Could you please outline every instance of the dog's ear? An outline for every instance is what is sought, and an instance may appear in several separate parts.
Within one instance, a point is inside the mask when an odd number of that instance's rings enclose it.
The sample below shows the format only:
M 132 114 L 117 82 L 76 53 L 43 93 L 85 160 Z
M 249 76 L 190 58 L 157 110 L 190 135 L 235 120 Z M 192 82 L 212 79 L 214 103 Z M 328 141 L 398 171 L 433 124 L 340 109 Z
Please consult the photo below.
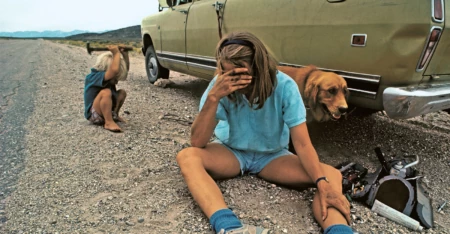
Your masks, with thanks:
M 316 79 L 314 77 L 310 77 L 308 80 L 308 81 L 305 88 L 305 97 L 307 100 L 305 101 L 307 101 L 310 108 L 314 108 L 316 106 L 319 92 L 320 88 L 320 86 Z

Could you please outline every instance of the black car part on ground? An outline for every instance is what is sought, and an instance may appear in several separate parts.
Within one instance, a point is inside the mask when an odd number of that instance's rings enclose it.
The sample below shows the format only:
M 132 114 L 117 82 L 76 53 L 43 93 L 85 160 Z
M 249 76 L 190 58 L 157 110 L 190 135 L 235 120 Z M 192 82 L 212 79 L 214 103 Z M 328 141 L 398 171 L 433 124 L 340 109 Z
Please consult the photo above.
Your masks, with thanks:
M 368 173 L 368 170 L 359 164 L 351 162 L 344 162 L 335 167 L 341 171 L 343 178 L 343 193 L 352 200 L 361 201 L 372 207 L 376 199 L 377 200 L 418 221 L 427 228 L 433 227 L 433 213 L 431 204 L 431 200 L 428 193 L 424 188 L 420 179 L 419 172 L 410 166 L 418 164 L 418 156 L 417 161 L 408 164 L 406 158 L 386 160 L 378 146 L 375 151 L 381 165 L 374 173 Z

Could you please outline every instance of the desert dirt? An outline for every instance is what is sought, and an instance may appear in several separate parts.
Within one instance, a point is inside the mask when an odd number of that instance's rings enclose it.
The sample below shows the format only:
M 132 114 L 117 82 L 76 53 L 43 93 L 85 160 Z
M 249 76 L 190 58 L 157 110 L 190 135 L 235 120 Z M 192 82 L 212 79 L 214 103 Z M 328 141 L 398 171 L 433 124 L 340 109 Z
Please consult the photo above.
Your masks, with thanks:
M 175 83 L 166 88 L 157 87 L 148 82 L 145 72 L 144 57 L 140 54 L 131 54 L 131 67 L 128 79 L 117 86 L 127 91 L 128 95 L 120 114 L 129 121 L 121 126 L 125 133 L 113 133 L 91 124 L 83 117 L 83 92 L 84 78 L 94 63 L 97 54 L 90 55 L 82 48 L 42 41 L 38 50 L 39 64 L 34 72 L 37 85 L 33 111 L 26 124 L 26 155 L 24 165 L 13 193 L 4 199 L 5 208 L 0 214 L 6 222 L 0 224 L 0 233 L 213 233 L 208 221 L 193 200 L 184 182 L 175 159 L 177 152 L 189 145 L 190 123 L 197 114 L 200 97 L 209 82 L 171 71 L 170 79 Z M 450 201 L 450 116 L 444 112 L 433 113 L 407 120 L 392 120 L 380 112 L 368 117 L 362 117 L 354 115 L 336 122 L 309 124 L 308 128 L 314 145 L 322 162 L 333 165 L 346 161 L 358 162 L 373 172 L 379 165 L 373 149 L 379 145 L 387 158 L 418 155 L 421 161 L 416 168 L 424 175 L 423 181 L 431 195 L 434 211 L 435 228 L 423 231 L 429 233 L 450 233 L 450 204 L 439 213 L 435 209 L 445 201 Z M 320 233 L 320 229 L 312 217 L 311 202 L 315 189 L 296 191 L 270 184 L 254 176 L 245 176 L 218 182 L 227 203 L 244 222 L 268 227 L 276 233 Z M 374 213 L 361 202 L 353 202 L 352 227 L 360 233 L 412 233 L 408 229 Z

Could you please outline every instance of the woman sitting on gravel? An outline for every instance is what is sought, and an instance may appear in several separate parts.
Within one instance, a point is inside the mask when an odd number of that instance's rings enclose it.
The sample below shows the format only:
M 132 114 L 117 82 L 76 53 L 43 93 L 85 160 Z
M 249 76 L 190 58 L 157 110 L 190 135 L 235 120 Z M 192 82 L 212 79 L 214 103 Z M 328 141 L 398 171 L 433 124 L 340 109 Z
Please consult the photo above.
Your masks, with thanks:
M 228 179 L 245 173 L 254 174 L 270 182 L 295 188 L 318 187 L 312 207 L 315 218 L 327 234 L 334 233 L 353 233 L 351 228 L 347 225 L 350 221 L 350 205 L 342 193 L 342 177 L 340 172 L 331 166 L 320 163 L 316 152 L 310 140 L 306 123 L 306 111 L 297 85 L 290 77 L 276 70 L 276 63 L 271 57 L 262 42 L 250 33 L 240 32 L 227 35 L 219 43 L 216 50 L 217 68 L 217 76 L 211 81 L 200 102 L 200 112 L 193 123 L 191 131 L 191 147 L 182 150 L 177 156 L 177 161 L 192 196 L 209 219 L 214 230 L 218 233 L 248 233 L 257 234 L 270 233 L 267 229 L 241 223 L 237 217 L 226 205 L 223 196 L 214 179 Z M 290 134 L 298 156 L 287 150 Z M 208 143 L 214 132 L 218 140 Z
M 108 46 L 109 51 L 98 56 L 96 63 L 91 70 L 91 73 L 86 76 L 84 90 L 85 116 L 92 124 L 103 125 L 105 129 L 114 132 L 120 132 L 123 130 L 114 121 L 125 122 L 118 114 L 126 98 L 126 93 L 124 89 L 116 90 L 116 86 L 119 80 L 120 81 L 126 80 L 129 68 L 129 61 L 128 52 L 116 45 Z

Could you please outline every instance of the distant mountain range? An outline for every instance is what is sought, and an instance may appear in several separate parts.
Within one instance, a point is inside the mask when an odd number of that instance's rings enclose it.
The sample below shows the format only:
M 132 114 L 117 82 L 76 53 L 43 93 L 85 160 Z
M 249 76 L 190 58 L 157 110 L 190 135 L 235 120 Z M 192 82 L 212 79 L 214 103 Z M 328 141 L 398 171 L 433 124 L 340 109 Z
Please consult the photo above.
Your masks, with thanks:
M 68 32 L 58 30 L 54 31 L 50 31 L 46 30 L 48 31 L 27 31 L 7 32 L 0 32 L 0 37 L 14 37 L 23 38 L 52 37 L 52 38 L 59 37 L 65 37 L 78 34 L 85 33 L 89 32 L 90 31 L 82 30 L 75 30 Z
M 139 41 L 141 38 L 141 32 L 140 25 L 136 25 L 128 27 L 115 30 L 99 32 L 92 32 L 84 30 L 76 30 L 68 32 L 60 31 L 61 30 L 53 31 L 44 31 L 40 32 L 36 31 L 29 31 L 7 32 L 0 32 L 0 37 L 28 38 L 62 38 L 72 40 L 122 40 Z
M 115 30 L 99 33 L 83 33 L 70 36 L 66 37 L 66 39 L 75 40 L 120 40 L 135 41 L 139 41 L 141 38 L 141 29 L 140 25 L 134 25 L 136 26 L 132 26 Z

